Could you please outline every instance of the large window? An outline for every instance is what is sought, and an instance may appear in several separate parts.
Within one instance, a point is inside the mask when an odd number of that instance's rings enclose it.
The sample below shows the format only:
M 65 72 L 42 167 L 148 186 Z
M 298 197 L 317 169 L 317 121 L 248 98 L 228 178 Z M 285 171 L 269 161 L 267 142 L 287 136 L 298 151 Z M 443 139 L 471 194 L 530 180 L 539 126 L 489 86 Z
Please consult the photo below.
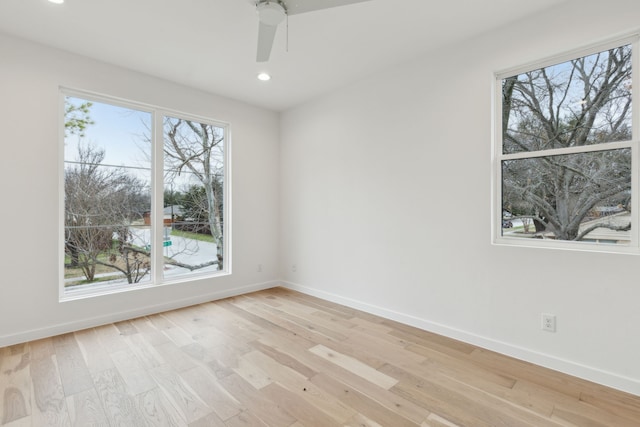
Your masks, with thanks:
M 637 113 L 632 107 L 632 95 L 638 88 L 637 41 L 633 38 L 589 50 L 560 60 L 497 75 L 496 142 L 495 152 L 496 200 L 494 206 L 494 239 L 497 243 L 597 250 L 633 251 L 638 249 L 637 205 L 638 201 L 637 170 L 638 141 L 637 128 Z
M 61 263 L 63 272 L 61 298 L 109 292 L 228 272 L 228 233 L 225 224 L 228 208 L 226 204 L 228 135 L 227 126 L 207 120 L 162 111 L 153 107 L 143 106 L 65 91 L 63 95 L 64 109 L 64 165 L 62 178 L 64 189 Z

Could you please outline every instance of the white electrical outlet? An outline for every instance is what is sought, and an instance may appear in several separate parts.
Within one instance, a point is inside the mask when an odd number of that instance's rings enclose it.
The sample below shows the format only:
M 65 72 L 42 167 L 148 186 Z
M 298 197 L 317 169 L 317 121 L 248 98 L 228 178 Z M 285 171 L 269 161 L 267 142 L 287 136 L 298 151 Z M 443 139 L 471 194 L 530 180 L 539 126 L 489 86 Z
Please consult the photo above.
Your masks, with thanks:
M 258 264 L 257 268 L 257 272 L 262 272 L 262 264 Z
M 556 317 L 555 315 L 546 313 L 542 313 L 541 318 L 542 316 L 542 330 L 550 332 L 556 332 Z
M 296 264 L 293 264 L 292 267 L 292 272 L 296 272 L 297 271 L 297 267 Z

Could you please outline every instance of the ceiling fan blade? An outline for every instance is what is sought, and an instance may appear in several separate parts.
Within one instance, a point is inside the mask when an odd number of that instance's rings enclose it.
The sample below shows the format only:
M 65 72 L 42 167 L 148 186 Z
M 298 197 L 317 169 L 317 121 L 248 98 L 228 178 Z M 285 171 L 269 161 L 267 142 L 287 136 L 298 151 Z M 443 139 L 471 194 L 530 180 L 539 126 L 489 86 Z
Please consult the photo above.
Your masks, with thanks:
M 304 13 L 312 11 L 336 7 L 341 6 L 368 1 L 371 0 L 285 0 L 284 3 L 285 3 L 288 15 L 292 15 Z
M 277 25 L 274 26 L 265 24 L 261 22 L 259 24 L 258 38 L 257 53 L 257 62 L 265 62 L 269 60 L 270 55 L 274 40 L 277 28 Z

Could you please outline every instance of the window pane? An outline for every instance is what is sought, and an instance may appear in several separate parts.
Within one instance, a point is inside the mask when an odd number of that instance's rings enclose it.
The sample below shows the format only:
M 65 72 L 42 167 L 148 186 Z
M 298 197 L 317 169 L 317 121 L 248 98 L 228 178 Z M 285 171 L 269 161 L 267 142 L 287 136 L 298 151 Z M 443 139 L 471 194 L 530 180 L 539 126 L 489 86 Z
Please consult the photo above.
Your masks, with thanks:
M 109 283 L 141 283 L 149 280 L 150 265 L 148 231 L 149 224 L 144 215 L 150 211 L 150 146 L 148 134 L 152 116 L 148 113 L 71 97 L 65 97 L 65 168 L 64 172 L 65 200 L 65 258 L 64 262 L 65 278 L 65 287 L 75 289 Z
M 223 214 L 224 162 L 224 129 L 213 125 L 170 117 L 165 117 L 163 125 L 164 129 L 164 233 L 165 277 L 175 277 L 208 271 L 222 270 L 224 266 L 223 249 L 224 218 Z
M 631 148 L 596 152 L 502 161 L 502 235 L 511 237 L 538 238 L 577 241 L 597 241 L 603 243 L 630 243 L 631 175 Z
M 607 51 L 514 76 L 502 80 L 502 114 L 503 154 L 573 147 L 631 139 L 631 79 L 632 65 L 630 44 Z

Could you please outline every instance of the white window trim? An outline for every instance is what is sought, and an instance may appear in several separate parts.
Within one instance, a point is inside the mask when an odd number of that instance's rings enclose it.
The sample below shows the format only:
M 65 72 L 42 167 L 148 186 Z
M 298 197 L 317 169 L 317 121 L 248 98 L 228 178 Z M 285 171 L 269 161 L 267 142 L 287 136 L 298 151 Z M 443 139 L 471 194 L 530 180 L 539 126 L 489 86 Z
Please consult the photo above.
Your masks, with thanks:
M 640 204 L 639 171 L 640 161 L 640 100 L 640 73 L 640 34 L 635 33 L 616 38 L 526 64 L 494 73 L 492 88 L 493 120 L 492 133 L 491 220 L 491 232 L 492 244 L 496 245 L 609 253 L 640 254 L 640 225 L 638 221 Z M 632 108 L 632 140 L 599 144 L 586 147 L 576 147 L 535 152 L 522 152 L 503 155 L 502 124 L 502 80 L 505 78 L 611 49 L 626 44 L 632 45 L 632 99 L 634 104 Z M 502 235 L 502 161 L 507 160 L 542 157 L 554 155 L 604 151 L 629 147 L 632 152 L 631 169 L 632 167 L 631 188 L 632 202 L 630 244 L 607 244 L 587 242 L 574 242 L 554 240 L 518 238 Z
M 183 283 L 210 278 L 228 276 L 232 274 L 232 210 L 231 153 L 232 149 L 230 124 L 206 117 L 183 112 L 160 106 L 133 101 L 93 92 L 60 86 L 59 91 L 59 105 L 58 124 L 64 123 L 65 115 L 65 98 L 69 96 L 150 113 L 152 117 L 152 185 L 151 192 L 152 224 L 160 224 L 163 220 L 163 186 L 157 183 L 163 183 L 163 124 L 162 117 L 167 116 L 208 124 L 224 129 L 224 189 L 223 193 L 224 213 L 223 251 L 224 269 L 213 272 L 193 273 L 183 277 L 163 279 L 162 245 L 154 245 L 155 241 L 163 242 L 162 227 L 154 227 L 151 238 L 152 254 L 152 269 L 150 273 L 150 281 L 140 284 L 98 284 L 82 289 L 69 290 L 64 287 L 64 262 L 65 254 L 63 242 L 65 238 L 64 221 L 65 210 L 64 191 L 64 154 L 65 132 L 64 125 L 59 125 L 58 140 L 58 187 L 60 187 L 58 205 L 58 265 L 59 301 L 64 302 L 93 297 Z

